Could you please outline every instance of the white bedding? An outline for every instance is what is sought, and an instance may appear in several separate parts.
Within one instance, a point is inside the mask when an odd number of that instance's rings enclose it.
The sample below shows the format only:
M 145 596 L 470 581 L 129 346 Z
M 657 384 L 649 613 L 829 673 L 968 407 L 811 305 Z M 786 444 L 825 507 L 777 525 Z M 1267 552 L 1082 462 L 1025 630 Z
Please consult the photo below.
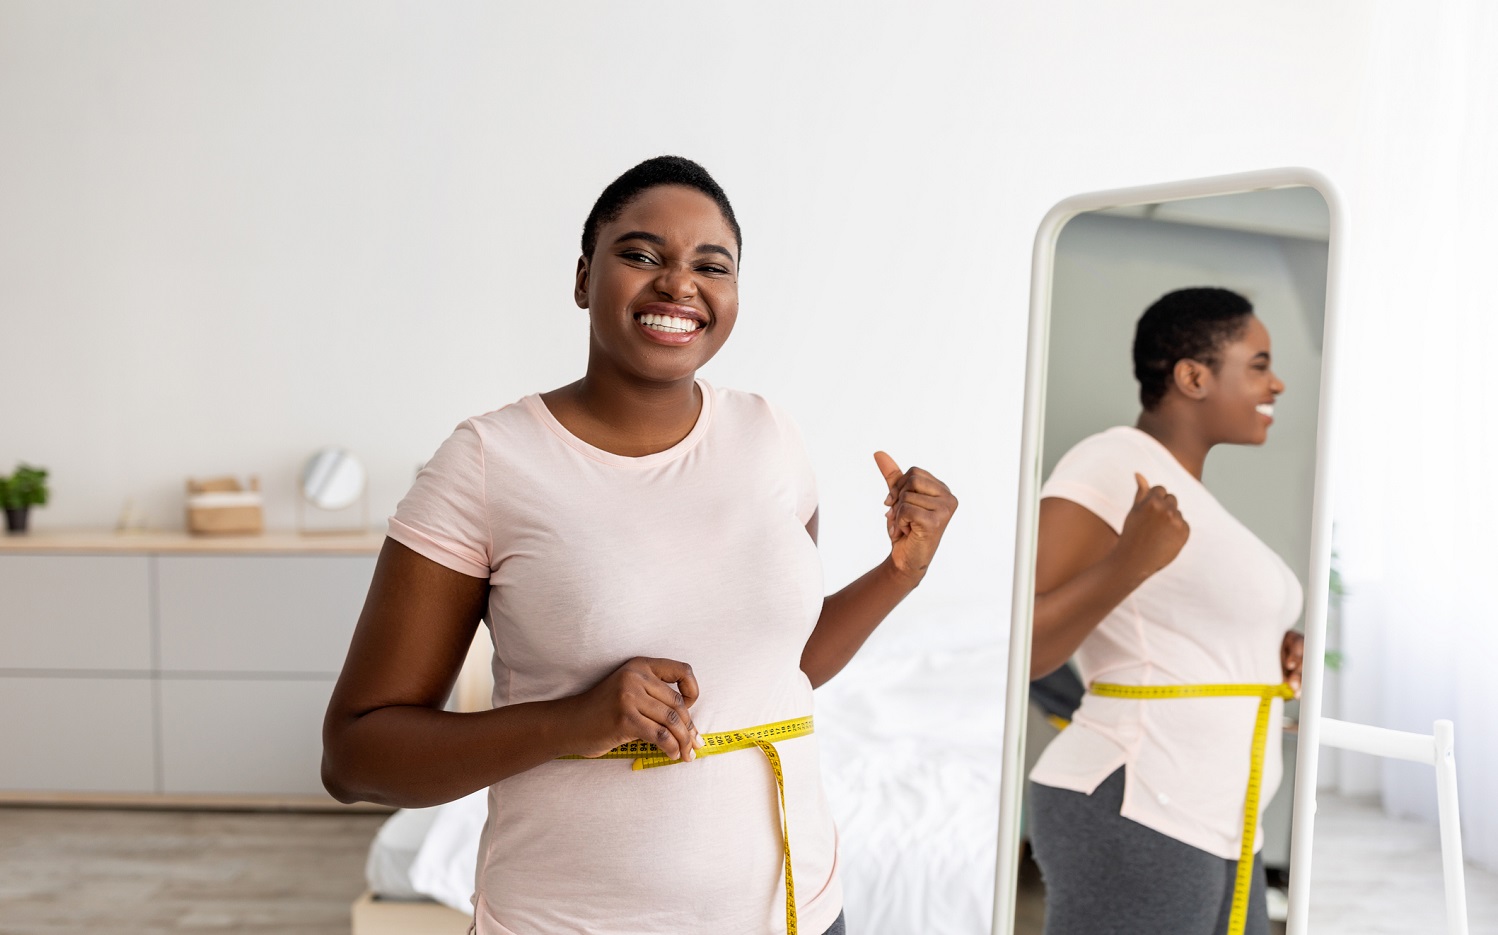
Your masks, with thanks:
M 909 634 L 892 633 L 878 645 L 870 645 L 841 675 L 816 692 L 816 717 L 827 794 L 839 830 L 841 866 L 849 931 L 865 935 L 904 935 L 911 932 L 963 935 L 988 931 L 991 920 L 1001 762 L 1003 687 L 1006 658 L 1002 635 L 945 650 L 921 650 Z M 377 837 L 368 861 L 369 886 L 380 895 L 405 899 L 416 893 L 469 913 L 479 837 L 486 810 L 484 790 L 445 806 L 395 813 Z
M 817 693 L 817 730 L 822 741 L 824 782 L 839 832 L 848 931 L 871 935 L 921 932 L 966 935 L 988 931 L 992 913 L 1001 766 L 1004 650 L 994 648 L 860 659 Z
M 472 913 L 472 896 L 480 834 L 487 812 L 486 789 L 481 789 L 456 801 L 431 808 L 398 810 L 385 822 L 372 845 L 366 865 L 366 877 L 370 890 L 380 897 L 390 899 L 431 899 L 466 913 Z

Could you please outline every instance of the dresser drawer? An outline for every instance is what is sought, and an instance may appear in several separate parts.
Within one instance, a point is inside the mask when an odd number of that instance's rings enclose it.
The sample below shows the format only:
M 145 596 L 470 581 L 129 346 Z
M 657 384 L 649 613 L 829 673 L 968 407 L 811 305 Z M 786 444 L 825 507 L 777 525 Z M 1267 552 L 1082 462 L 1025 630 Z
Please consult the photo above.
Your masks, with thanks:
M 287 673 L 335 675 L 341 668 L 374 571 L 375 556 L 163 556 L 157 559 L 161 670 L 183 672 Z
M 156 792 L 152 713 L 152 682 L 147 678 L 48 678 L 24 677 L 0 677 L 0 755 L 0 791 Z
M 149 558 L 140 556 L 42 555 L 0 554 L 0 669 L 107 670 L 148 671 L 152 666 Z
M 163 793 L 261 794 L 326 796 L 320 777 L 322 748 L 321 727 L 333 686 L 333 679 L 295 680 L 164 679 L 160 681 Z

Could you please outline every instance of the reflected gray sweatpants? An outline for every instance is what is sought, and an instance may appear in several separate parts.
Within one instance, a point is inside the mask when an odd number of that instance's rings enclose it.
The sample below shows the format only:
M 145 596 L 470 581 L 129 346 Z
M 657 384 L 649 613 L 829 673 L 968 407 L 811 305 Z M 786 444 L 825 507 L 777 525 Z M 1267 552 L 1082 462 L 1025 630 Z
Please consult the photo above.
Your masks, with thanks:
M 1220 935 L 1227 932 L 1237 861 L 1220 858 L 1121 816 L 1125 769 L 1119 768 L 1090 795 L 1033 783 L 1032 787 L 1031 846 L 1042 873 L 1046 894 L 1045 935 Z M 1261 859 L 1256 855 L 1244 935 L 1266 935 L 1269 931 Z

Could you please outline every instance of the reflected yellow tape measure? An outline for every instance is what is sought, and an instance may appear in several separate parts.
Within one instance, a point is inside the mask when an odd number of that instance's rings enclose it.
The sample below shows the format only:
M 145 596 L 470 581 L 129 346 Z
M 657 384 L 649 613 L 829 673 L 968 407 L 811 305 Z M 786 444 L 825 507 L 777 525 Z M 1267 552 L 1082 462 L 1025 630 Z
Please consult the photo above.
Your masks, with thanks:
M 1242 840 L 1236 873 L 1231 912 L 1227 935 L 1244 935 L 1250 888 L 1264 757 L 1272 699 L 1279 698 L 1288 700 L 1294 697 L 1294 690 L 1287 684 L 1218 684 L 1143 686 L 1129 686 L 1105 683 L 1094 683 L 1089 690 L 1099 696 L 1139 700 L 1209 697 L 1256 697 L 1260 699 L 1256 715 L 1250 759 L 1250 767 L 1245 799 Z
M 809 716 L 739 730 L 700 734 L 705 746 L 696 750 L 695 757 L 704 757 L 757 747 L 764 753 L 774 774 L 780 801 L 785 878 L 787 935 L 797 935 L 797 923 L 783 771 L 774 743 L 813 733 L 813 718 Z M 672 759 L 652 743 L 636 740 L 617 746 L 600 757 L 565 756 L 560 759 L 583 760 L 633 759 L 632 769 L 637 770 L 675 765 L 686 761 Z

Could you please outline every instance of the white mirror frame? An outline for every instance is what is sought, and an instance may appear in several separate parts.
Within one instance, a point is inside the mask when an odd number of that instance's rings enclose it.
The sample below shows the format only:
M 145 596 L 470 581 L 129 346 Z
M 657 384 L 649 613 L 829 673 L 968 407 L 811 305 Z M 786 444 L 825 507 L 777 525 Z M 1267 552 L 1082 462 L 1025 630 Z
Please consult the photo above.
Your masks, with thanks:
M 1025 733 L 1034 602 L 1033 588 L 1044 403 L 1055 246 L 1063 225 L 1078 215 L 1099 210 L 1287 187 L 1310 187 L 1322 195 L 1330 212 L 1326 303 L 1312 507 L 1309 579 L 1306 584 L 1304 663 L 1293 806 L 1287 935 L 1307 935 L 1312 841 L 1315 806 L 1331 549 L 1331 503 L 1329 495 L 1334 361 L 1345 220 L 1340 198 L 1325 176 L 1305 168 L 1282 168 L 1083 194 L 1061 201 L 1042 220 L 1034 244 L 1016 530 L 1009 663 L 1007 678 L 1000 811 L 992 935 L 1011 934 L 1016 906 Z

